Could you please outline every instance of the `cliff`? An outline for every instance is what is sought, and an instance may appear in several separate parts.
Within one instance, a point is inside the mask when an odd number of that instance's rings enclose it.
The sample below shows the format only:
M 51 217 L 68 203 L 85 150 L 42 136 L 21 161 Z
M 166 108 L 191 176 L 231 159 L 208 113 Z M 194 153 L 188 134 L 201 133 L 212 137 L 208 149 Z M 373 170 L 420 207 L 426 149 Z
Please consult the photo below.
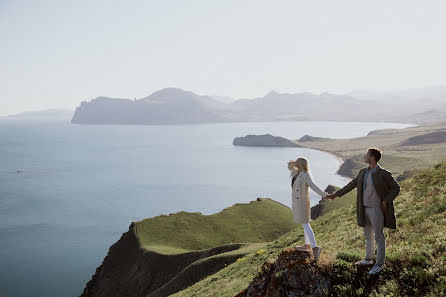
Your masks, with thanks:
M 118 242 L 112 245 L 101 266 L 97 268 L 96 273 L 87 284 L 81 296 L 110 297 L 115 296 L 128 297 L 147 296 L 145 297 L 165 296 L 185 288 L 207 275 L 214 273 L 226 265 L 235 261 L 238 255 L 228 255 L 205 262 L 195 263 L 199 260 L 241 248 L 244 244 L 231 244 L 200 251 L 169 255 L 162 254 L 143 248 L 140 243 L 135 230 L 135 222 L 129 226 L 129 231 L 123 234 Z
M 248 253 L 258 249 L 266 241 L 270 241 L 294 228 L 290 208 L 269 199 L 259 198 L 246 204 L 241 203 L 227 208 L 219 213 L 206 216 L 199 213 L 192 213 L 182 212 L 145 219 L 137 222 L 132 222 L 127 232 L 123 234 L 117 242 L 111 246 L 107 255 L 86 286 L 81 297 L 111 297 L 116 296 L 149 297 L 166 296 L 182 290 L 206 277 L 215 273 Z

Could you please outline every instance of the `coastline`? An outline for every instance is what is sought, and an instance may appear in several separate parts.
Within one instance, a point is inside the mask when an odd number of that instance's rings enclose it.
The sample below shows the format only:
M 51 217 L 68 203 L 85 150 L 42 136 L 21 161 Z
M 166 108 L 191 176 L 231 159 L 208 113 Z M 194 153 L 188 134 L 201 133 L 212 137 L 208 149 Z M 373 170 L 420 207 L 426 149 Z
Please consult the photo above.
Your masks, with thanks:
M 332 152 L 316 149 L 318 150 L 325 153 L 330 155 L 336 159 L 337 159 L 339 163 L 337 168 L 336 169 L 337 174 L 338 174 L 343 177 L 348 178 L 350 177 L 346 176 L 345 176 L 339 173 L 340 167 L 344 164 L 345 160 L 341 157 Z
M 325 153 L 335 158 L 339 163 L 337 168 L 336 169 L 336 174 L 337 174 L 342 177 L 348 181 L 351 181 L 352 179 L 351 177 L 341 174 L 340 171 L 341 166 L 345 163 L 345 160 L 340 156 L 335 154 L 335 153 L 328 151 L 320 149 L 312 148 L 310 148 L 324 153 Z

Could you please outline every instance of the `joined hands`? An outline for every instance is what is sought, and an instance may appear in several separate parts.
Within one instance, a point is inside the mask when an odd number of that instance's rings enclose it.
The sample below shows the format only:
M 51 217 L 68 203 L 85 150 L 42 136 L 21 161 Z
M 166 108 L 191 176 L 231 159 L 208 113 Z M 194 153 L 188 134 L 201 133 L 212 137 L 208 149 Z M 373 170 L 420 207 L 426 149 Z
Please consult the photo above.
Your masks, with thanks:
M 332 200 L 336 197 L 336 192 L 329 194 L 325 197 L 325 199 Z

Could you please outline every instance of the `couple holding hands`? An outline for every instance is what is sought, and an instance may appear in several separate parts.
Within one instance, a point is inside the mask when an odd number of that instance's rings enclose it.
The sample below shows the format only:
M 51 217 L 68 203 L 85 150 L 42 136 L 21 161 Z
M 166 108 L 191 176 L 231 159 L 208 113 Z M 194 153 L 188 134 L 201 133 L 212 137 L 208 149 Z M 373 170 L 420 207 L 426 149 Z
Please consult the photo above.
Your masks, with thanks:
M 393 201 L 400 192 L 400 187 L 397 181 L 393 177 L 391 173 L 380 166 L 378 162 L 381 158 L 382 154 L 381 150 L 376 148 L 370 148 L 364 156 L 364 160 L 369 166 L 361 169 L 357 176 L 341 189 L 333 193 L 329 194 L 320 189 L 313 181 L 310 173 L 307 159 L 301 157 L 294 161 L 288 162 L 288 168 L 290 172 L 292 192 L 292 209 L 294 222 L 302 224 L 304 231 L 305 244 L 295 248 L 302 251 L 308 251 L 312 250 L 315 262 L 320 258 L 321 247 L 316 244 L 314 233 L 310 225 L 311 215 L 310 202 L 308 188 L 310 188 L 325 199 L 333 199 L 344 195 L 357 187 L 357 199 L 356 203 L 357 213 L 357 224 L 364 228 L 364 235 L 366 243 L 366 255 L 364 259 L 355 263 L 355 265 L 372 265 L 375 253 L 375 240 L 377 244 L 377 259 L 375 264 L 369 272 L 370 276 L 382 272 L 385 259 L 385 237 L 383 231 L 384 227 L 396 229 L 396 221 L 394 212 Z

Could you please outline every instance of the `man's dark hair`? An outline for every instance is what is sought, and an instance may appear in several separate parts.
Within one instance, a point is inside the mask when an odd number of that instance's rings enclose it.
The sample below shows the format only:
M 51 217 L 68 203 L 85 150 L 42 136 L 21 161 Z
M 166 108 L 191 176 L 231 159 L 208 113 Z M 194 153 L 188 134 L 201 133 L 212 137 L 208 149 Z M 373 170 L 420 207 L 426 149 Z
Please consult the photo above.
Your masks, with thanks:
M 377 163 L 381 158 L 382 154 L 382 151 L 380 149 L 376 148 L 369 148 L 368 151 L 370 151 L 371 157 L 372 155 L 375 159 Z

